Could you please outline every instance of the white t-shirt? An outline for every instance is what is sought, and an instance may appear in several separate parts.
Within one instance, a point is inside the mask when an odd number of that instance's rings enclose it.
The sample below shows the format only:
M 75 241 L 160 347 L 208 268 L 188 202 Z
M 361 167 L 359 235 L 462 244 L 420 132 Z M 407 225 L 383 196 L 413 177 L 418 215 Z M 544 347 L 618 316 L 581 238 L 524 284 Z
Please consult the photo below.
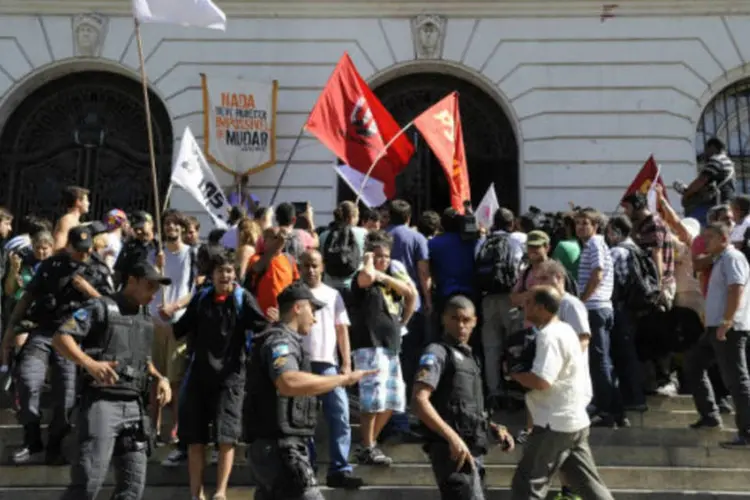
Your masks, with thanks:
M 320 362 L 338 365 L 337 344 L 336 326 L 344 325 L 349 326 L 350 322 L 343 299 L 337 290 L 322 283 L 311 291 L 316 298 L 327 305 L 316 313 L 316 322 L 307 336 L 303 337 L 303 344 L 313 362 Z
M 546 391 L 532 390 L 526 394 L 526 403 L 535 425 L 543 427 L 549 426 L 551 430 L 559 432 L 577 432 L 589 426 L 590 422 L 586 409 L 592 398 L 593 392 L 588 367 L 585 359 L 586 353 L 582 352 L 578 336 L 571 326 L 564 322 L 556 320 L 543 327 L 537 336 L 536 345 L 536 354 L 531 372 L 548 382 L 551 386 Z
M 192 292 L 193 288 L 193 283 L 191 282 L 192 268 L 192 259 L 191 255 L 192 249 L 187 245 L 182 244 L 180 250 L 176 252 L 172 252 L 165 247 L 163 251 L 165 255 L 165 262 L 164 275 L 172 280 L 172 284 L 164 287 L 158 291 L 154 299 L 150 305 L 150 312 L 152 317 L 159 321 L 161 320 L 158 310 L 162 303 L 163 297 L 166 304 L 170 304 L 176 302 Z M 186 311 L 186 307 L 177 311 L 172 318 L 170 323 L 174 323 L 178 321 Z M 155 262 L 155 255 L 151 254 L 149 259 L 152 264 Z

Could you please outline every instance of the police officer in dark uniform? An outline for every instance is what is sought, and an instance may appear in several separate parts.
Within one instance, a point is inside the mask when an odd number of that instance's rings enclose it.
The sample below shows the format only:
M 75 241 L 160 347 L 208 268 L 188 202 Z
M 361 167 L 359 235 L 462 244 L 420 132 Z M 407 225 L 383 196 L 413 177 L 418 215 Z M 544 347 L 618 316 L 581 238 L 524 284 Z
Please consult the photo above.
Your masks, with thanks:
M 113 271 L 109 266 L 102 255 L 95 251 L 91 255 L 91 260 L 90 265 L 96 273 L 99 273 L 102 277 L 102 286 L 105 291 L 99 290 L 104 295 L 111 295 L 115 293 L 114 280 L 114 275 Z M 107 225 L 100 221 L 94 221 L 89 224 L 89 227 L 93 238 L 108 232 Z
M 161 276 L 153 266 L 144 262 L 136 264 L 130 269 L 128 281 L 123 290 L 113 296 L 91 300 L 65 320 L 53 338 L 53 346 L 62 355 L 83 369 L 78 428 L 78 440 L 80 456 L 71 469 L 71 483 L 62 498 L 68 500 L 95 499 L 105 479 L 111 460 L 115 460 L 116 487 L 112 498 L 134 500 L 141 499 L 145 488 L 147 461 L 151 448 L 151 423 L 143 403 L 149 379 L 156 379 L 159 404 L 166 404 L 171 398 L 170 382 L 158 373 L 150 359 L 154 330 L 154 325 L 146 307 L 152 300 L 162 285 L 169 285 L 171 280 Z
M 154 226 L 153 217 L 148 213 L 141 210 L 130 215 L 129 219 L 135 236 L 124 243 L 123 247 L 114 265 L 115 287 L 125 286 L 128 280 L 129 269 L 133 267 L 136 263 L 147 261 L 149 256 L 157 252 L 157 245 L 154 233 Z
M 323 496 L 319 489 L 309 457 L 308 442 L 315 432 L 318 403 L 317 396 L 329 392 L 337 387 L 353 385 L 376 371 L 354 371 L 346 375 L 321 376 L 311 373 L 311 360 L 302 345 L 302 336 L 308 334 L 315 321 L 314 312 L 326 305 L 316 299 L 305 284 L 297 282 L 284 289 L 278 296 L 280 321 L 264 332 L 255 336 L 248 371 L 248 383 L 246 387 L 245 432 L 250 445 L 249 460 L 257 485 L 255 500 L 322 500 Z
M 485 411 L 481 368 L 467 344 L 476 325 L 476 315 L 473 303 L 465 296 L 455 296 L 447 301 L 442 318 L 445 334 L 442 341 L 430 344 L 421 356 L 413 393 L 412 407 L 426 430 L 427 443 L 424 449 L 429 455 L 435 477 L 443 500 L 484 500 L 482 481 L 483 475 L 482 456 L 488 452 L 491 437 L 497 439 L 506 451 L 512 450 L 514 445 L 513 439 L 506 429 L 490 421 Z
M 41 421 L 40 400 L 48 366 L 51 361 L 52 371 L 51 377 L 54 414 L 50 427 L 47 448 L 47 462 L 51 464 L 64 462 L 61 452 L 62 440 L 69 430 L 69 415 L 75 403 L 75 366 L 54 352 L 51 346 L 52 337 L 64 318 L 88 300 L 111 292 L 111 288 L 101 270 L 91 265 L 92 235 L 89 227 L 81 225 L 70 229 L 67 249 L 42 262 L 21 300 L 17 303 L 5 332 L 3 343 L 6 359 L 20 320 L 27 319 L 35 325 L 19 355 L 18 373 L 21 412 L 20 420 L 24 428 L 24 446 L 12 456 L 15 463 L 26 463 L 43 451 L 40 426 Z

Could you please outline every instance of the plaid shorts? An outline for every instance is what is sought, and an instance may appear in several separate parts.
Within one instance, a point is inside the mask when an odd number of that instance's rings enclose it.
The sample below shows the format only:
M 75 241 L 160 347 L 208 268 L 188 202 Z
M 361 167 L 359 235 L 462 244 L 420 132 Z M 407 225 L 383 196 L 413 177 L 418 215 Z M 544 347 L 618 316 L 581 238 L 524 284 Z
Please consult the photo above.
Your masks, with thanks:
M 364 348 L 353 351 L 354 364 L 355 370 L 370 370 L 379 369 L 379 373 L 364 378 L 360 381 L 359 386 L 360 412 L 367 413 L 378 413 L 391 410 L 397 412 L 404 412 L 406 407 L 405 396 L 406 390 L 398 355 L 384 348 Z

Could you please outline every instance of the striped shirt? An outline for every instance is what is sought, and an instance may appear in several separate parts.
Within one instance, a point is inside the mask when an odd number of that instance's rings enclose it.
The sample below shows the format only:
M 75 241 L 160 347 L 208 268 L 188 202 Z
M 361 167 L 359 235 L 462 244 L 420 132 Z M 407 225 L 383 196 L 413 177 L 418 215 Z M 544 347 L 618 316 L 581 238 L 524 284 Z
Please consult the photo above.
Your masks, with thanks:
M 611 300 L 614 286 L 614 271 L 612 258 L 608 247 L 602 235 L 595 235 L 583 244 L 579 265 L 578 278 L 578 282 L 579 290 L 583 293 L 594 271 L 601 268 L 603 272 L 603 277 L 601 282 L 591 295 L 585 302 L 587 309 L 592 310 L 612 308 L 612 304 Z
M 720 153 L 709 157 L 701 171 L 701 175 L 707 177 L 711 186 L 707 189 L 712 189 L 718 191 L 718 197 L 715 193 L 710 199 L 709 207 L 722 203 L 726 203 L 735 195 L 735 166 L 732 160 L 724 153 Z

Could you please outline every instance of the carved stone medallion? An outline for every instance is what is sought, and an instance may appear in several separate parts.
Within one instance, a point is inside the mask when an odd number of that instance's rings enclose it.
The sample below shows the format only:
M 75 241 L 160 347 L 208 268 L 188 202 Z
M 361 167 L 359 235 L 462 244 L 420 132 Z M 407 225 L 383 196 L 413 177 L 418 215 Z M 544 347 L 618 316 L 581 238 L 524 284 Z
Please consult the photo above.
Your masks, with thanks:
M 421 15 L 412 19 L 412 34 L 414 45 L 416 59 L 438 59 L 442 57 L 443 47 L 446 30 L 446 18 L 436 15 Z
M 106 37 L 108 24 L 108 18 L 99 14 L 91 13 L 77 15 L 73 20 L 73 33 L 75 50 L 77 56 L 86 57 L 98 57 L 101 53 L 102 48 Z

